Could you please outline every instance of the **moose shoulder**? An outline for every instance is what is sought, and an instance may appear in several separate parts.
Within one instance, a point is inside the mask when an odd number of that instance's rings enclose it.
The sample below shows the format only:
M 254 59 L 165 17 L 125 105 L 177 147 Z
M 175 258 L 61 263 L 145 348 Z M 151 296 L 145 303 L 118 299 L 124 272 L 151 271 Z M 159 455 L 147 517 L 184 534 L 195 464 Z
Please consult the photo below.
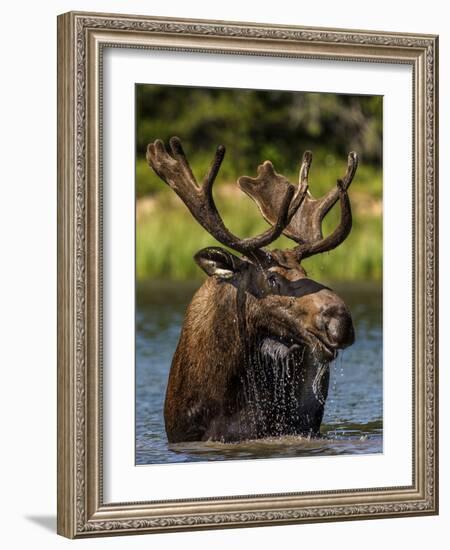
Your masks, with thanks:
M 240 239 L 226 228 L 215 205 L 212 194 L 212 187 L 226 150 L 220 146 L 202 185 L 197 184 L 178 138 L 171 138 L 169 153 L 160 139 L 148 145 L 147 159 L 151 167 L 178 195 L 198 222 L 220 243 L 239 253 L 240 257 L 218 246 L 199 250 L 194 259 L 209 277 L 194 296 L 187 310 L 181 334 L 169 375 L 164 412 L 167 436 L 170 442 L 209 440 L 234 441 L 286 435 L 319 435 L 328 390 L 329 362 L 336 358 L 338 351 L 354 343 L 354 330 L 350 313 L 344 302 L 330 289 L 308 278 L 301 264 L 302 259 L 335 248 L 348 236 L 352 223 L 351 210 L 347 191 L 357 169 L 357 155 L 349 153 L 347 172 L 327 194 L 316 200 L 308 190 L 308 177 L 312 156 L 306 151 L 300 170 L 299 184 L 295 186 L 275 172 L 269 160 L 260 166 L 256 178 L 240 177 L 238 186 L 255 201 L 270 227 L 257 237 Z M 340 222 L 334 231 L 324 239 L 322 232 L 322 219 L 338 200 L 341 208 Z M 269 250 L 265 248 L 283 233 L 297 244 L 289 250 Z

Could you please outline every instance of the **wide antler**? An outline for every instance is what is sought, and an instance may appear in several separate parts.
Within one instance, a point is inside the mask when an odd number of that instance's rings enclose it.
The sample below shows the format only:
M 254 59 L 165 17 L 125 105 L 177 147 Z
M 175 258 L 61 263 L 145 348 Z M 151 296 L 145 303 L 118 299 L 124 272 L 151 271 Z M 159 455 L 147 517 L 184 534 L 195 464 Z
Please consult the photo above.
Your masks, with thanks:
M 263 261 L 269 259 L 268 253 L 260 249 L 274 241 L 280 236 L 295 214 L 306 196 L 307 184 L 301 184 L 296 188 L 287 181 L 283 191 L 283 195 L 278 206 L 277 214 L 271 223 L 272 226 L 263 233 L 255 237 L 241 239 L 231 233 L 225 226 L 215 204 L 212 193 L 212 187 L 219 170 L 225 154 L 225 149 L 222 145 L 217 148 L 214 159 L 204 180 L 202 185 L 198 185 L 187 160 L 179 138 L 173 137 L 169 140 L 170 154 L 166 149 L 163 142 L 159 139 L 147 146 L 147 161 L 153 169 L 176 193 L 186 205 L 196 220 L 217 240 L 224 245 L 249 257 L 256 257 Z
M 337 185 L 322 197 L 315 200 L 308 191 L 304 199 L 297 209 L 290 222 L 283 231 L 285 235 L 299 244 L 294 250 L 298 260 L 323 252 L 331 250 L 343 242 L 350 232 L 352 225 L 352 217 L 350 203 L 347 191 L 355 175 L 359 159 L 354 151 L 348 154 L 348 164 L 346 173 L 342 180 L 337 180 Z M 280 198 L 285 193 L 285 189 L 290 185 L 288 181 L 274 173 L 271 163 L 266 162 L 258 167 L 258 173 L 256 179 L 244 176 L 238 179 L 238 186 L 256 202 L 264 218 L 270 223 L 274 223 L 280 208 Z M 339 199 L 341 209 L 341 217 L 338 227 L 325 239 L 322 232 L 322 220 Z M 304 155 L 299 177 L 301 186 L 308 188 L 308 176 L 312 158 L 311 152 L 307 151 Z

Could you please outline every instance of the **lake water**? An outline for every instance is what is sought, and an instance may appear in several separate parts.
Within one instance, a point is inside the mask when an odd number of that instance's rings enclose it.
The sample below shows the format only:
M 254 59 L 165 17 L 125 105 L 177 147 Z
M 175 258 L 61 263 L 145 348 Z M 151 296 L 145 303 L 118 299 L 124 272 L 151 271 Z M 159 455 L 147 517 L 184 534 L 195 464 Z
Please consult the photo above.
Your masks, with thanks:
M 350 308 L 355 326 L 356 338 L 354 345 L 340 353 L 330 368 L 330 386 L 320 439 L 309 439 L 298 437 L 286 437 L 232 444 L 205 442 L 172 445 L 168 444 L 164 428 L 163 407 L 167 380 L 173 354 L 177 344 L 186 307 L 199 283 L 148 282 L 138 284 L 136 300 L 136 464 L 175 463 L 198 461 L 328 455 L 382 453 L 383 414 L 382 361 L 382 299 L 380 286 L 365 284 L 329 285 L 343 298 Z

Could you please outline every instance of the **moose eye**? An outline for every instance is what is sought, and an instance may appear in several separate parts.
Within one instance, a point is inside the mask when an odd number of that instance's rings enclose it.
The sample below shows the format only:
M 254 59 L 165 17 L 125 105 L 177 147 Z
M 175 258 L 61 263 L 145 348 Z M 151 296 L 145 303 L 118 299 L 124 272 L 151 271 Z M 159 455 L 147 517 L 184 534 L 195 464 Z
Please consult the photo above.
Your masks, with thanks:
M 276 275 L 274 274 L 269 274 L 267 277 L 267 282 L 269 286 L 269 288 L 273 291 L 277 291 L 279 288 L 279 281 Z

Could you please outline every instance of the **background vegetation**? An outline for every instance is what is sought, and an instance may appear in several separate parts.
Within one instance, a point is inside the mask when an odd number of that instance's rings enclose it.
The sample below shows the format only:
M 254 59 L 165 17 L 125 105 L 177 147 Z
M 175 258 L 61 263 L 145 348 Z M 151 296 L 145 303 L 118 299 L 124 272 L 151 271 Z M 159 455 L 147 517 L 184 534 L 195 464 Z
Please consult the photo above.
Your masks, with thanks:
M 226 145 L 227 153 L 215 185 L 215 198 L 226 225 L 240 237 L 255 235 L 267 227 L 255 204 L 237 188 L 235 182 L 240 175 L 256 175 L 256 167 L 265 160 L 272 160 L 277 171 L 296 183 L 302 154 L 305 149 L 312 149 L 314 157 L 310 177 L 310 190 L 314 196 L 321 196 L 345 173 L 347 153 L 351 150 L 358 151 L 361 163 L 350 191 L 354 217 L 353 231 L 345 242 L 335 250 L 304 261 L 308 273 L 321 279 L 379 280 L 382 272 L 382 98 L 378 96 L 359 96 L 294 92 L 195 88 L 138 84 L 136 88 L 136 192 L 137 196 L 136 269 L 138 279 L 153 278 L 187 279 L 200 277 L 201 273 L 191 257 L 198 249 L 218 243 L 197 224 L 179 198 L 154 174 L 145 161 L 146 145 L 157 138 L 167 141 L 173 135 L 180 136 L 194 173 L 199 181 L 203 178 L 218 144 Z M 333 229 L 339 217 L 335 207 L 325 220 L 325 234 Z M 272 247 L 291 247 L 295 244 L 282 236 Z

